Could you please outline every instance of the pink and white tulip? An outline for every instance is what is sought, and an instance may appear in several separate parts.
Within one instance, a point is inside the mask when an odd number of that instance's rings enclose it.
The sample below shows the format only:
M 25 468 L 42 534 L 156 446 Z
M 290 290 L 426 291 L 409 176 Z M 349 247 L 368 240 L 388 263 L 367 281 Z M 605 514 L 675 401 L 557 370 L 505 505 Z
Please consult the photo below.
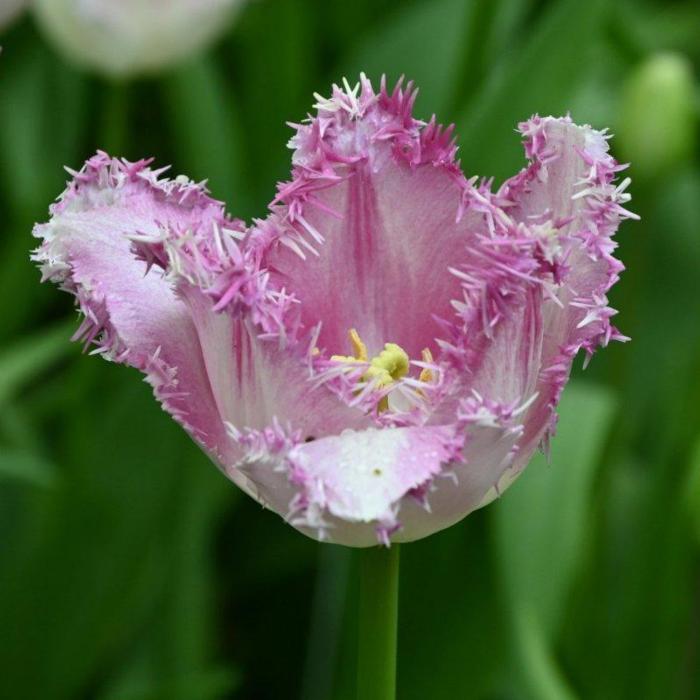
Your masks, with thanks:
M 536 448 L 548 440 L 555 426 L 555 410 L 575 355 L 623 338 L 612 325 L 606 294 L 622 270 L 612 237 L 627 212 L 626 181 L 614 183 L 620 165 L 608 154 L 607 135 L 568 119 L 536 116 L 519 125 L 530 165 L 494 192 L 490 182 L 466 178 L 457 160 L 452 130 L 411 116 L 416 92 L 410 85 L 376 93 L 364 75 L 357 86 L 334 87 L 330 99 L 317 98 L 316 116 L 294 127 L 292 180 L 280 185 L 267 217 L 248 226 L 232 217 L 198 185 L 181 176 L 167 180 L 146 161 L 132 163 L 99 154 L 89 160 L 51 209 L 51 221 L 34 229 L 42 244 L 35 254 L 44 276 L 75 295 L 85 320 L 76 335 L 106 358 L 141 369 L 161 403 L 233 482 L 310 537 L 353 546 L 415 540 L 447 527 L 501 494 L 525 467 Z
M 225 30 L 243 0 L 34 0 L 33 5 L 37 19 L 47 35 L 60 49 L 76 62 L 105 74 L 119 77 L 157 71 L 187 57 L 208 44 Z

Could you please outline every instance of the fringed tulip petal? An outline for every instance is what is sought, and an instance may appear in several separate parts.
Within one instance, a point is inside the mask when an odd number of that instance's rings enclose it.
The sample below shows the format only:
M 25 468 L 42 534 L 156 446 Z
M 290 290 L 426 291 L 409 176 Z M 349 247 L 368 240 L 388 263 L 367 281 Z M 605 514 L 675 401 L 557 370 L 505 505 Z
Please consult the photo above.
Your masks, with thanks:
M 304 439 L 321 437 L 335 434 L 346 428 L 367 425 L 369 420 L 362 412 L 350 408 L 338 401 L 332 393 L 315 385 L 310 376 L 305 356 L 300 356 L 276 343 L 261 339 L 254 323 L 246 316 L 214 312 L 212 300 L 198 289 L 183 287 L 181 292 L 195 324 L 206 369 L 221 419 L 227 424 L 239 428 L 262 430 L 274 420 L 287 424 L 291 422 Z
M 144 161 L 137 163 L 114 160 L 101 153 L 87 162 L 51 210 L 51 222 L 35 227 L 34 235 L 43 241 L 33 257 L 40 263 L 43 277 L 57 283 L 74 296 L 84 321 L 74 336 L 106 359 L 135 367 L 144 373 L 156 396 L 163 406 L 216 461 L 226 462 L 234 457 L 229 439 L 218 413 L 196 328 L 186 304 L 176 295 L 170 282 L 159 267 L 150 267 L 134 253 L 131 237 L 156 234 L 170 227 L 186 230 L 201 225 L 225 225 L 227 221 L 220 204 L 210 199 L 201 188 L 183 179 L 174 181 L 160 180 Z M 237 479 L 238 484 L 246 487 L 244 479 Z
M 587 362 L 598 346 L 605 346 L 611 340 L 626 340 L 609 321 L 616 311 L 608 306 L 607 293 L 625 267 L 612 255 L 617 245 L 612 237 L 623 219 L 637 217 L 623 207 L 631 197 L 625 191 L 629 183 L 629 178 L 616 185 L 615 174 L 627 167 L 617 163 L 608 151 L 608 135 L 586 126 L 577 126 L 570 118 L 536 117 L 519 125 L 530 165 L 504 185 L 498 193 L 508 214 L 532 227 L 542 238 L 542 256 L 552 267 L 554 283 L 549 290 L 549 296 L 542 305 L 543 325 L 543 343 L 537 399 L 528 416 L 525 444 L 547 439 L 556 422 L 555 408 L 570 371 L 572 360 L 580 349 L 585 350 Z M 520 466 L 525 467 L 526 459 L 519 459 Z

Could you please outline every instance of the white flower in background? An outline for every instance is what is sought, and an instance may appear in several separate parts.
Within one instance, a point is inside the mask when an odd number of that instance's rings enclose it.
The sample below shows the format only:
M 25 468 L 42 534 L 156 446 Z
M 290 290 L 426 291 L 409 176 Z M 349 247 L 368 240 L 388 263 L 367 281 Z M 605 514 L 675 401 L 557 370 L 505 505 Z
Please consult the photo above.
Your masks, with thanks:
M 35 0 L 34 9 L 38 20 L 48 37 L 75 61 L 99 71 L 116 77 L 156 71 L 180 60 L 200 49 L 226 29 L 236 9 L 243 3 L 238 0 Z
M 0 0 L 0 29 L 6 27 L 20 12 L 27 4 L 27 0 Z

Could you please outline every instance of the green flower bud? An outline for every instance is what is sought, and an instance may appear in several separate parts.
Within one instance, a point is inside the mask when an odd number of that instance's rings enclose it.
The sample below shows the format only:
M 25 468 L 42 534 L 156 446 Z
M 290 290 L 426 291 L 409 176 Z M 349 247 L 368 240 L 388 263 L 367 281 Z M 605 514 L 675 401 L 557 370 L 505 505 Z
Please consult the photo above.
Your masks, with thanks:
M 650 179 L 666 173 L 692 156 L 695 138 L 694 82 L 690 63 L 684 56 L 670 53 L 660 53 L 651 57 L 634 70 L 628 79 L 623 92 L 617 137 L 623 160 L 634 162 L 636 175 Z

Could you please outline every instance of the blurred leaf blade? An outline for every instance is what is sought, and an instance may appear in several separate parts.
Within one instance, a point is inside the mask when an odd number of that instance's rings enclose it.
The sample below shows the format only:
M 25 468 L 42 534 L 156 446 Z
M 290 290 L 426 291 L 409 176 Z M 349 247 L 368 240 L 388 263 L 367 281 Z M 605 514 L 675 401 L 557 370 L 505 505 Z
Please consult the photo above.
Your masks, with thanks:
M 346 76 L 352 85 L 363 70 L 377 86 L 382 75 L 386 75 L 389 87 L 402 75 L 416 84 L 421 92 L 417 111 L 428 110 L 427 117 L 432 113 L 443 114 L 450 104 L 461 69 L 461 60 L 469 48 L 465 43 L 469 37 L 479 3 L 466 3 L 461 0 L 435 0 L 404 5 L 396 9 L 393 18 L 369 34 L 363 35 L 343 63 L 337 77 Z
M 61 323 L 49 329 L 40 331 L 29 338 L 22 338 L 14 345 L 0 354 L 0 406 L 19 390 L 23 384 L 30 381 L 66 355 L 74 350 L 70 342 L 70 335 L 75 326 L 75 321 Z
M 0 327 L 0 341 L 35 322 L 39 312 L 50 297 L 48 291 L 37 284 L 33 265 L 29 259 L 29 251 L 35 244 L 30 234 L 33 223 L 45 218 L 49 204 L 60 194 L 65 180 L 64 165 L 75 165 L 84 158 L 81 149 L 86 130 L 88 85 L 84 76 L 60 61 L 28 29 L 4 40 L 0 64 L 0 82 L 3 88 L 0 109 L 0 182 L 4 207 L 3 218 L 3 234 L 0 240 L 0 257 L 4 261 L 0 278 L 0 311 L 3 321 Z
M 468 173 L 501 178 L 514 173 L 523 163 L 516 139 L 509 137 L 518 123 L 528 118 L 535 112 L 559 114 L 566 113 L 577 86 L 591 64 L 589 56 L 595 37 L 600 30 L 606 6 L 602 1 L 561 0 L 546 7 L 537 27 L 525 37 L 526 41 L 519 50 L 510 54 L 495 68 L 483 88 L 457 120 L 456 131 L 460 138 L 462 159 Z
M 7 479 L 16 479 L 34 486 L 45 487 L 52 486 L 56 478 L 56 466 L 28 450 L 7 449 L 0 446 L 0 481 Z
M 189 61 L 164 78 L 163 84 L 168 123 L 171 130 L 174 147 L 182 167 L 189 169 L 187 175 L 198 180 L 207 180 L 214 196 L 227 202 L 234 212 L 248 209 L 248 193 L 243 176 L 245 169 L 242 150 L 240 118 L 237 113 L 237 107 L 225 86 L 219 68 L 210 57 L 204 56 Z
M 700 439 L 698 439 L 691 454 L 688 478 L 686 488 L 685 498 L 696 543 L 700 549 Z
M 573 579 L 582 561 L 594 477 L 616 404 L 613 395 L 604 388 L 579 382 L 570 384 L 565 390 L 559 409 L 560 416 L 556 435 L 552 441 L 551 466 L 547 466 L 544 456 L 538 454 L 493 511 L 495 543 L 503 581 L 509 599 L 516 608 L 532 609 L 543 629 L 547 639 L 551 639 L 560 626 L 563 607 Z
M 547 639 L 538 616 L 523 605 L 513 612 L 513 620 L 516 651 L 521 677 L 524 681 L 526 695 L 535 700 L 575 700 L 576 697 L 552 656 L 551 646 Z
M 44 45 L 38 42 L 34 45 L 10 44 L 10 50 L 5 50 L 0 68 L 2 72 L 3 99 L 0 103 L 0 118 L 4 126 L 0 133 L 0 160 L 2 164 L 3 188 L 8 191 L 10 208 L 19 220 L 25 221 L 46 210 L 48 203 L 58 195 L 63 176 L 60 165 L 75 165 L 74 160 L 85 130 L 87 86 L 84 76 L 57 60 Z M 50 108 L 59 97 L 63 108 L 57 112 Z

